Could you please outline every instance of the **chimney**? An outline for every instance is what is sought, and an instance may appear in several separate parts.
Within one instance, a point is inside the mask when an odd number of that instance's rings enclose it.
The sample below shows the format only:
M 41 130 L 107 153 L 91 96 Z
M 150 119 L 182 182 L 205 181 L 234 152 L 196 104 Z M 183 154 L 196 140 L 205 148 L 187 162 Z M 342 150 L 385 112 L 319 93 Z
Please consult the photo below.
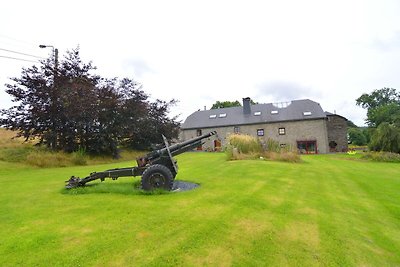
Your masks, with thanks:
M 247 115 L 251 114 L 250 101 L 250 97 L 247 97 L 242 99 L 243 101 L 243 112 L 246 116 Z

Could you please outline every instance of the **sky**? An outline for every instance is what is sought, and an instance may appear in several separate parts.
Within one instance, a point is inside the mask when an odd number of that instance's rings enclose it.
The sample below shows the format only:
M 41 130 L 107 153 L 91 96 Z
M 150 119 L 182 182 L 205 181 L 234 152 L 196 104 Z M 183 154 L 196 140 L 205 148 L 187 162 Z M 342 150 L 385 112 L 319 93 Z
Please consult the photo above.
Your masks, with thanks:
M 182 123 L 188 115 L 200 109 L 209 108 L 217 101 L 233 101 L 248 97 L 259 103 L 274 103 L 302 99 L 310 99 L 319 103 L 324 110 L 341 115 L 361 126 L 365 124 L 366 111 L 356 105 L 356 99 L 363 94 L 386 86 L 400 90 L 400 0 L 365 1 L 347 0 L 324 1 L 320 0 L 240 1 L 205 0 L 201 1 L 156 0 L 70 1 L 24 0 L 4 1 L 0 13 L 0 108 L 8 108 L 13 104 L 10 97 L 5 91 L 5 84 L 10 82 L 9 77 L 20 77 L 22 68 L 38 63 L 7 58 L 11 57 L 34 61 L 51 56 L 52 48 L 39 49 L 40 44 L 51 45 L 58 48 L 61 59 L 66 52 L 79 46 L 82 59 L 86 62 L 92 61 L 97 68 L 97 73 L 104 77 L 131 78 L 141 83 L 144 91 L 154 99 L 170 100 L 175 99 L 179 101 L 171 110 L 171 115 L 178 115 Z

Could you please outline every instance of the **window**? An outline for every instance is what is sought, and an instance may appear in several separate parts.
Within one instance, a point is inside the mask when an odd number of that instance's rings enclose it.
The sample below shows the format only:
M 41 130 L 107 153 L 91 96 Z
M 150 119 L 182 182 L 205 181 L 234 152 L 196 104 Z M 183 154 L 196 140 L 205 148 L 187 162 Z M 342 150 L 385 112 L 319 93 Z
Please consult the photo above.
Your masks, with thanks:
M 317 142 L 315 141 L 297 141 L 297 147 L 300 153 L 303 154 L 316 154 L 318 153 L 317 146 Z
M 221 113 L 223 114 L 219 114 L 219 118 L 224 118 L 228 115 L 225 113 Z
M 196 131 L 196 135 L 199 136 L 203 135 L 202 134 L 202 130 L 201 129 L 197 129 Z
M 272 109 L 271 114 L 278 114 L 278 110 L 273 110 Z
M 234 129 L 234 133 L 236 134 L 240 133 L 240 128 L 237 126 L 235 126 Z
M 305 116 L 309 116 L 312 115 L 312 112 L 308 111 L 307 111 L 303 112 L 304 117 Z
M 255 113 L 254 111 L 254 116 L 260 116 L 261 115 L 261 111 L 256 111 Z
M 209 117 L 210 119 L 214 119 L 218 116 L 216 115 L 210 115 Z
M 279 128 L 278 131 L 279 135 L 285 135 L 285 128 Z
M 264 136 L 264 129 L 257 129 L 257 136 Z

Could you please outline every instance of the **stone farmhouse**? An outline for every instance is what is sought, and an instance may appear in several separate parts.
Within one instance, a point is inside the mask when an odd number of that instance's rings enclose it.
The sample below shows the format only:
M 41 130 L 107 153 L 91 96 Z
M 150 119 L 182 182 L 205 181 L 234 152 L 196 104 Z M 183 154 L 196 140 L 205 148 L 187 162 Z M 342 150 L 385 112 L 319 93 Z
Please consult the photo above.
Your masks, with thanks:
M 262 104 L 251 105 L 250 98 L 243 98 L 243 106 L 199 111 L 197 111 L 187 117 L 181 128 L 181 139 L 185 140 L 216 130 L 218 134 L 205 142 L 198 150 L 217 151 L 221 149 L 225 144 L 228 135 L 237 133 L 246 134 L 257 137 L 264 143 L 270 138 L 278 142 L 281 147 L 289 146 L 297 149 L 299 153 L 311 154 L 347 151 L 348 147 L 347 136 L 347 119 L 339 115 L 323 111 L 319 103 L 313 101 L 308 99 L 300 100 L 294 100 L 290 102 Z

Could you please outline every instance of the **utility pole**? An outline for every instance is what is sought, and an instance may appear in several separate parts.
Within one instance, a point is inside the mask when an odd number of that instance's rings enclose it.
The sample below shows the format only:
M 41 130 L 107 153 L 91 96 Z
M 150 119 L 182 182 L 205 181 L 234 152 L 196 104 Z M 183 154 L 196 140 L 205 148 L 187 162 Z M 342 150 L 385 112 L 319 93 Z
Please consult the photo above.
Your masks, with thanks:
M 52 108 L 51 107 L 52 111 L 53 109 L 52 114 L 56 108 L 55 104 L 54 103 L 56 98 L 55 95 L 57 94 L 55 89 L 57 89 L 57 84 L 56 86 L 57 81 L 58 71 L 58 49 L 51 45 L 39 45 L 40 48 L 46 48 L 51 47 L 53 51 L 54 59 L 53 83 L 53 90 L 50 91 L 50 95 Z M 51 147 L 54 151 L 57 147 L 57 145 L 58 133 L 57 135 L 58 130 L 57 123 L 53 120 L 52 127 L 52 134 Z

